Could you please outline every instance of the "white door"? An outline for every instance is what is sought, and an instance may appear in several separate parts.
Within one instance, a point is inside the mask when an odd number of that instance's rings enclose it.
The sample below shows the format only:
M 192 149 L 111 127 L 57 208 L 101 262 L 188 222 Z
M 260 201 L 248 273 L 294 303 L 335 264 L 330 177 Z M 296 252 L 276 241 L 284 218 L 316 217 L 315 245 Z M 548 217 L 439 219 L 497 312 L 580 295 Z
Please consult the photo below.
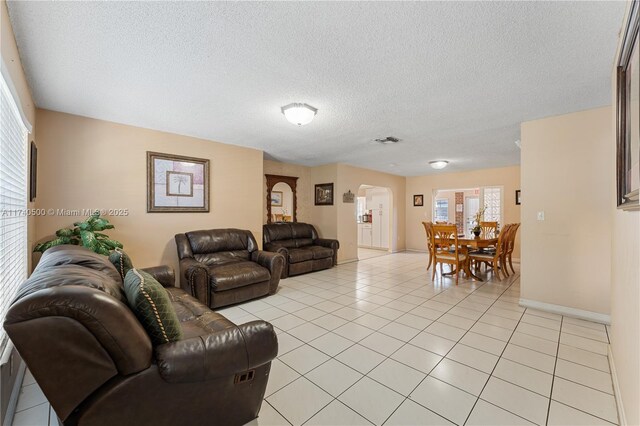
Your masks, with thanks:
M 372 196 L 371 205 L 373 212 L 372 243 L 373 247 L 379 248 L 388 249 L 389 245 L 389 195 L 386 193 L 379 193 Z
M 480 204 L 479 201 L 479 197 L 465 197 L 465 232 L 467 235 L 471 233 L 471 228 L 473 227 L 474 215 L 478 212 Z
M 372 245 L 372 225 L 370 224 L 364 224 L 362 228 L 362 246 L 367 247 L 371 247 Z

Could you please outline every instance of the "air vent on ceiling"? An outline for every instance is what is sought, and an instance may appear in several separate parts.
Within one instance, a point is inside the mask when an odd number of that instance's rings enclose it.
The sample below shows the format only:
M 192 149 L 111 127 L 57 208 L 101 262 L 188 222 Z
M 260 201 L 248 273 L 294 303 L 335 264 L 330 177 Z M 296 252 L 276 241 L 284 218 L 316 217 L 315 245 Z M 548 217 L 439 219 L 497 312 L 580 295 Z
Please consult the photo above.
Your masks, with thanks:
M 389 136 L 385 138 L 380 138 L 374 139 L 374 143 L 375 142 L 382 144 L 394 144 L 399 142 L 400 140 L 401 139 L 391 136 Z

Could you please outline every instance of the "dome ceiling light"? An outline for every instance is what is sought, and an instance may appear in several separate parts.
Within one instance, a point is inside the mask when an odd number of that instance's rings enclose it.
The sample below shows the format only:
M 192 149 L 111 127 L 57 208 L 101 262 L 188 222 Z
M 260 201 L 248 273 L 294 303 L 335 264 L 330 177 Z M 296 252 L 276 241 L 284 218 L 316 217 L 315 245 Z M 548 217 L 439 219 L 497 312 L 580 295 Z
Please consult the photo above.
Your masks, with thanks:
M 448 164 L 449 162 L 445 160 L 437 160 L 433 161 L 430 161 L 429 164 L 432 168 L 437 169 L 441 169 L 445 168 Z
M 281 111 L 289 122 L 293 124 L 297 124 L 299 126 L 305 125 L 311 122 L 317 113 L 318 109 L 309 105 L 305 103 L 292 103 L 285 106 L 281 107 Z

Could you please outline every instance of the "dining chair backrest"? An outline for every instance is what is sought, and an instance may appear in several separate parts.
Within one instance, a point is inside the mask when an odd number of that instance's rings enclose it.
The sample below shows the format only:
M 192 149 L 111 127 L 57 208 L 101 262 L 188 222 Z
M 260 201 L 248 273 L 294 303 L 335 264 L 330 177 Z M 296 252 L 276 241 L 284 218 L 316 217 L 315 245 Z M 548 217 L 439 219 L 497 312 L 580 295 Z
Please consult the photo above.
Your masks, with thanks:
M 427 243 L 427 247 L 430 252 L 434 251 L 433 250 L 434 243 L 433 226 L 434 226 L 432 222 L 423 221 L 422 223 L 425 229 Z
M 520 226 L 520 223 L 512 223 L 511 226 L 507 243 L 507 248 L 506 246 L 507 253 L 512 253 L 514 249 L 515 244 L 515 240 L 517 232 Z
M 439 254 L 455 254 L 456 259 L 458 256 L 458 231 L 456 225 L 442 224 L 433 224 L 434 248 L 434 253 L 437 259 Z
M 498 222 L 496 221 L 481 221 L 480 224 L 482 238 L 495 238 L 497 231 L 498 226 Z
M 509 238 L 514 224 L 506 224 L 501 230 L 498 236 L 498 240 L 496 246 L 496 256 L 501 256 L 508 251 Z

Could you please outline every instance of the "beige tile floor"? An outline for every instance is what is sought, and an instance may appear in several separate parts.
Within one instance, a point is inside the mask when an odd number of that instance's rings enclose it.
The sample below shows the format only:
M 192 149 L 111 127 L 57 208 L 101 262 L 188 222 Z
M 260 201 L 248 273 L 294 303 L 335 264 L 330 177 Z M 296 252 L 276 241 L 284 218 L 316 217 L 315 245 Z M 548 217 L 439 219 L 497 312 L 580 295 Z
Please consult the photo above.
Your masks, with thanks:
M 558 425 L 610 425 L 618 422 L 607 356 L 608 334 L 603 325 L 519 307 L 519 274 L 498 282 L 489 272 L 487 282 L 480 283 L 462 279 L 456 288 L 450 278 L 437 276 L 433 283 L 425 268 L 425 254 L 397 253 L 339 266 L 333 269 L 283 280 L 278 295 L 221 310 L 231 320 L 240 323 L 260 318 L 272 322 L 279 336 L 279 354 L 273 365 L 260 416 L 249 425 L 428 425 L 432 424 L 499 425 L 541 424 Z M 55 425 L 55 416 L 31 376 L 26 376 L 13 425 Z

